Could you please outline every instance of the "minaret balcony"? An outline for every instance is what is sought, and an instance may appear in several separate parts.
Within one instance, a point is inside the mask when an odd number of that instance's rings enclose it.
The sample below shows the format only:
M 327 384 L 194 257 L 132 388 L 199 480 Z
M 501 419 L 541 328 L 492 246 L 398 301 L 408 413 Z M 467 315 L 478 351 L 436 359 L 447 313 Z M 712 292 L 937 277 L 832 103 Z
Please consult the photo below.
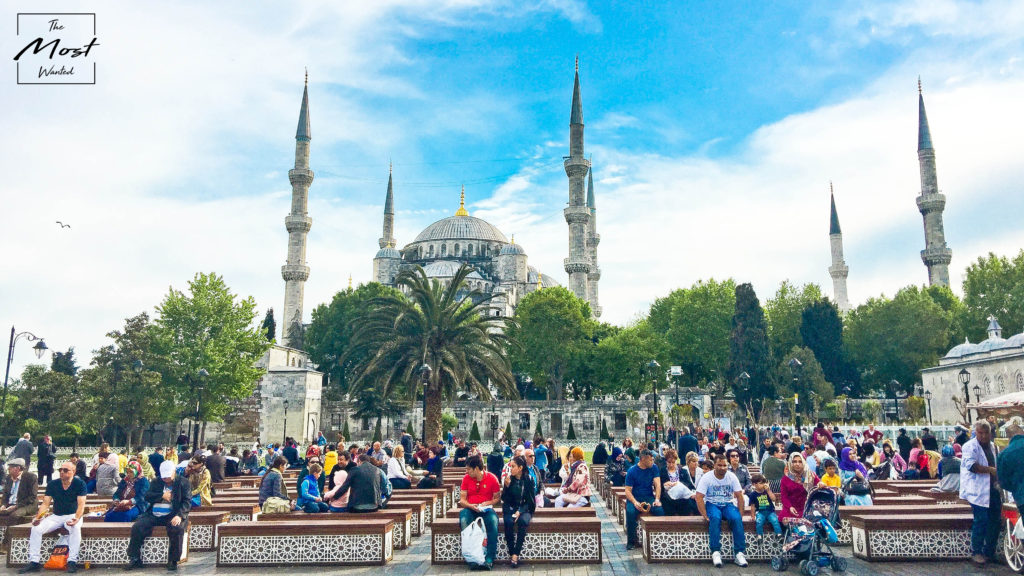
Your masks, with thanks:
M 576 177 L 584 177 L 589 171 L 591 166 L 591 162 L 583 156 L 569 156 L 564 159 L 564 166 L 567 176 L 571 178 Z
M 591 280 L 596 281 L 600 280 L 601 276 L 601 269 L 595 264 L 591 266 L 591 268 L 588 277 Z
M 568 257 L 563 260 L 565 271 L 570 274 L 577 273 L 589 273 L 591 267 L 590 263 L 584 260 L 570 260 Z
M 566 222 L 570 224 L 579 223 L 585 224 L 589 222 L 590 216 L 590 210 L 585 206 L 575 206 L 571 205 L 566 207 L 563 211 Z
M 312 220 L 310 216 L 294 215 L 288 215 L 285 219 L 286 229 L 289 233 L 294 232 L 300 232 L 307 233 L 311 228 Z
M 943 210 L 946 202 L 946 199 L 944 195 L 940 193 L 927 193 L 918 196 L 916 201 L 920 212 L 924 214 Z
M 921 257 L 923 262 L 929 266 L 940 264 L 949 264 L 951 261 L 952 251 L 946 246 L 938 247 L 927 248 L 921 251 Z
M 289 171 L 289 180 L 292 185 L 302 184 L 307 186 L 311 184 L 314 178 L 314 174 L 312 170 L 299 168 L 295 168 L 290 170 Z
M 282 276 L 285 281 L 305 281 L 309 278 L 310 267 L 303 265 L 287 264 L 282 267 Z
M 832 278 L 847 278 L 849 269 L 845 264 L 845 262 L 841 262 L 837 265 L 831 266 L 828 269 L 829 273 Z

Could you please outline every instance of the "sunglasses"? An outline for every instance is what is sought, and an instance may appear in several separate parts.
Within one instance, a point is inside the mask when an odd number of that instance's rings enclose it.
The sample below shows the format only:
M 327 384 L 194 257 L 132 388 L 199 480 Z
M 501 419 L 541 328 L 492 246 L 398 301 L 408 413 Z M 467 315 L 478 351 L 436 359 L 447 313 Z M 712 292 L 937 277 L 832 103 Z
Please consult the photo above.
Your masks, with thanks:
M 62 469 L 61 467 L 60 472 L 69 472 L 73 473 L 74 471 L 73 469 L 63 468 Z

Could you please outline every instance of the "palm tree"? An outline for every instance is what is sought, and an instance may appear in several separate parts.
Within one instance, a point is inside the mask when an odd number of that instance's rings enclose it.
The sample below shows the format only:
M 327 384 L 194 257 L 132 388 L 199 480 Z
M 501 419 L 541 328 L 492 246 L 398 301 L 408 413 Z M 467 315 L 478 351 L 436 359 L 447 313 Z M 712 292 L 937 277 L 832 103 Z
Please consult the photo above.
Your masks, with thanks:
M 371 309 L 353 330 L 351 354 L 355 355 L 357 350 L 376 351 L 356 367 L 355 389 L 375 389 L 389 395 L 404 390 L 409 401 L 415 401 L 422 387 L 425 395 L 425 434 L 432 442 L 440 438 L 442 403 L 444 399 L 454 399 L 457 393 L 462 391 L 486 400 L 491 398 L 489 382 L 505 397 L 517 397 L 515 381 L 506 352 L 507 339 L 504 330 L 509 320 L 488 315 L 485 304 L 491 299 L 476 290 L 465 290 L 465 279 L 474 269 L 463 264 L 448 284 L 428 278 L 420 266 L 399 273 L 396 283 L 406 291 L 407 298 L 394 295 L 371 300 Z M 424 386 L 421 369 L 425 364 L 431 367 Z

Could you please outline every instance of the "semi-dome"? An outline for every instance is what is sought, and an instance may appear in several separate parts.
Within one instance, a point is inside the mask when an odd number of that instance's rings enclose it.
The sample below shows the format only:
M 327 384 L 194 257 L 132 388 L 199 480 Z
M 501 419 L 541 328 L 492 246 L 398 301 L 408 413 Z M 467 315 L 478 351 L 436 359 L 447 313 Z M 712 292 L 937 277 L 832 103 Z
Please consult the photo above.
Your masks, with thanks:
M 375 258 L 388 258 L 401 259 L 401 253 L 395 248 L 391 246 L 386 246 L 378 251 Z
M 965 342 L 954 347 L 945 355 L 945 358 L 958 358 L 973 353 L 977 351 L 976 346 L 965 339 Z
M 425 274 L 431 278 L 450 278 L 454 277 L 456 273 L 462 265 L 460 262 L 445 260 L 438 260 L 430 263 L 423 267 Z M 475 269 L 467 275 L 468 279 L 482 280 L 483 278 Z
M 499 253 L 501 255 L 526 255 L 525 250 L 519 244 L 511 243 L 502 247 Z
M 508 243 L 507 237 L 493 225 L 481 219 L 470 216 L 451 216 L 433 223 L 423 230 L 415 239 L 413 243 L 428 241 L 455 240 L 471 240 Z

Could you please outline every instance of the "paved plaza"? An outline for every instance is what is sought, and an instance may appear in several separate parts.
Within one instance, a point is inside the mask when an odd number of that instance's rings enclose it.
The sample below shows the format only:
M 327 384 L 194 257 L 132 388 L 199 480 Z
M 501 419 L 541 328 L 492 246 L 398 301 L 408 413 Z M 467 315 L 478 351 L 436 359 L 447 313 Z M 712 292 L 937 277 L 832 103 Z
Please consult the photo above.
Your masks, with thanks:
M 551 564 L 536 565 L 524 564 L 515 571 L 502 564 L 495 565 L 494 572 L 559 576 L 621 575 L 732 574 L 766 575 L 775 574 L 767 563 L 752 563 L 746 570 L 728 563 L 721 569 L 714 568 L 710 563 L 647 564 L 640 550 L 626 551 L 624 530 L 608 512 L 599 497 L 595 497 L 595 507 L 598 515 L 603 521 L 602 538 L 604 556 L 602 564 L 585 566 L 562 566 Z M 180 566 L 180 574 L 227 574 L 237 576 L 264 576 L 269 573 L 294 574 L 359 574 L 432 575 L 466 574 L 471 573 L 466 566 L 432 566 L 430 560 L 430 534 L 426 533 L 413 539 L 410 549 L 395 551 L 394 560 L 385 567 L 286 567 L 264 568 L 216 568 L 215 552 L 193 552 L 188 562 Z M 852 576 L 894 575 L 962 576 L 966 574 L 1013 574 L 1005 565 L 991 566 L 980 569 L 965 561 L 870 563 L 851 557 L 850 547 L 836 547 L 837 552 L 849 558 L 848 574 Z M 152 567 L 134 573 L 138 574 L 167 574 L 162 567 Z M 107 574 L 121 574 L 120 568 L 97 568 L 89 571 Z M 798 575 L 800 570 L 792 564 L 785 574 Z M 830 574 L 829 570 L 823 569 L 821 574 Z M 15 572 L 5 568 L 1 572 Z

